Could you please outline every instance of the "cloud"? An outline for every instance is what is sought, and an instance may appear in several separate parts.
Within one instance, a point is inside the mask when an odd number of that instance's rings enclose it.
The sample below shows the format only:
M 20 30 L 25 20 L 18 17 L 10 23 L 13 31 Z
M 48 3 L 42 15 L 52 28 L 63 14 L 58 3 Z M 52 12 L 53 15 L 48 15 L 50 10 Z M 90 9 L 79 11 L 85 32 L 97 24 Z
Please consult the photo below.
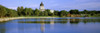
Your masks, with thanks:
M 11 9 L 15 9 L 16 11 L 17 7 L 7 7 Z
M 90 2 L 92 3 L 87 3 L 79 5 L 78 9 L 79 8 L 88 8 L 86 9 L 91 8 L 96 8 L 100 7 L 100 3 L 98 2 Z
M 31 5 L 26 5 L 22 7 L 26 8 L 24 7 L 31 8 L 39 8 L 39 5 L 37 4 L 33 4 Z M 7 8 L 14 9 L 15 9 L 16 11 L 17 7 L 19 7 L 21 6 L 11 7 L 10 6 Z
M 81 2 L 91 1 L 89 0 L 74 0 L 78 2 L 83 1 Z
M 60 9 L 58 8 L 63 9 L 77 9 L 82 10 L 86 9 L 97 10 L 99 7 L 100 9 L 100 2 L 93 2 L 91 1 L 90 3 L 90 0 L 75 0 L 79 2 L 67 4 L 65 3 L 61 5 L 57 5 L 54 7 L 52 8 Z M 78 1 L 84 1 L 82 3 Z M 94 0 L 96 1 L 98 0 Z M 89 2 L 88 3 L 88 1 L 89 1 Z M 86 3 L 85 4 L 85 2 L 86 2 Z
M 27 5 L 26 7 L 36 8 L 40 6 L 37 4 L 33 4 L 31 5 Z

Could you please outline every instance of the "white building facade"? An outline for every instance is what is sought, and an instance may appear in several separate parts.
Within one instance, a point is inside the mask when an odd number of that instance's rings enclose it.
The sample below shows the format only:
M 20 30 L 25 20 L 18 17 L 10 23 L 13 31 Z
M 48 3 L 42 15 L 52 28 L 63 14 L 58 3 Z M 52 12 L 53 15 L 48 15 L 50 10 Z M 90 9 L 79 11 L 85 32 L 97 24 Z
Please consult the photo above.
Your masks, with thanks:
M 44 5 L 41 1 L 40 7 L 40 11 L 45 11 Z
M 39 10 L 40 8 L 40 11 L 45 11 L 44 5 L 43 2 L 41 2 L 40 6 Z M 51 13 L 54 13 L 54 10 L 50 10 Z

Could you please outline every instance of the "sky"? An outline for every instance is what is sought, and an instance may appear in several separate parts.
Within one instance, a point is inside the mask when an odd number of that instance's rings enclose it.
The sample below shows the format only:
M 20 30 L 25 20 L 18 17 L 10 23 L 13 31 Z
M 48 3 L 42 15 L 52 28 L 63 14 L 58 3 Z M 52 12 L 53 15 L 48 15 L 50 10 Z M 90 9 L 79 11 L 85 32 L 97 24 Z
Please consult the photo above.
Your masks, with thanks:
M 88 10 L 100 10 L 100 0 L 0 0 L 0 5 L 2 5 L 6 7 L 11 9 L 15 9 L 16 11 L 17 7 L 23 6 L 25 9 L 25 7 L 35 9 L 37 9 L 35 8 L 39 9 L 40 3 L 43 2 L 44 4 L 45 9 L 58 10 L 67 10 L 68 11 L 72 9 L 77 9 L 81 11 L 85 9 Z

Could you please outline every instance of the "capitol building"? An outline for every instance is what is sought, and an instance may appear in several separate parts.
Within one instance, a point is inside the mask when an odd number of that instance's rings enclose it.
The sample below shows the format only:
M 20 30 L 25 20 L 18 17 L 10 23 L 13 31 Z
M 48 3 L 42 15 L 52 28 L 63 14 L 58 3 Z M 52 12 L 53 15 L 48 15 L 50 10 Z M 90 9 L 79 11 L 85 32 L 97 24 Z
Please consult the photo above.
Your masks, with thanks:
M 45 11 L 45 10 L 43 2 L 41 2 L 39 10 L 41 11 Z M 51 13 L 55 12 L 53 11 L 55 10 L 50 10 Z

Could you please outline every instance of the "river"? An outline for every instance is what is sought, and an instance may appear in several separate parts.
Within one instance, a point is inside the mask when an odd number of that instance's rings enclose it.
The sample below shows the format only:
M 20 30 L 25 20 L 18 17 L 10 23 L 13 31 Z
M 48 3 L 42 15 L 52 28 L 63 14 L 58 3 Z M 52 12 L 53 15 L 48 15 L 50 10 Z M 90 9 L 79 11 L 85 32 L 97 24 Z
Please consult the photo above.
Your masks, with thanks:
M 18 19 L 9 21 L 2 23 L 0 23 L 0 33 L 100 33 L 100 18 L 98 17 L 67 17 L 63 18 L 32 18 Z

